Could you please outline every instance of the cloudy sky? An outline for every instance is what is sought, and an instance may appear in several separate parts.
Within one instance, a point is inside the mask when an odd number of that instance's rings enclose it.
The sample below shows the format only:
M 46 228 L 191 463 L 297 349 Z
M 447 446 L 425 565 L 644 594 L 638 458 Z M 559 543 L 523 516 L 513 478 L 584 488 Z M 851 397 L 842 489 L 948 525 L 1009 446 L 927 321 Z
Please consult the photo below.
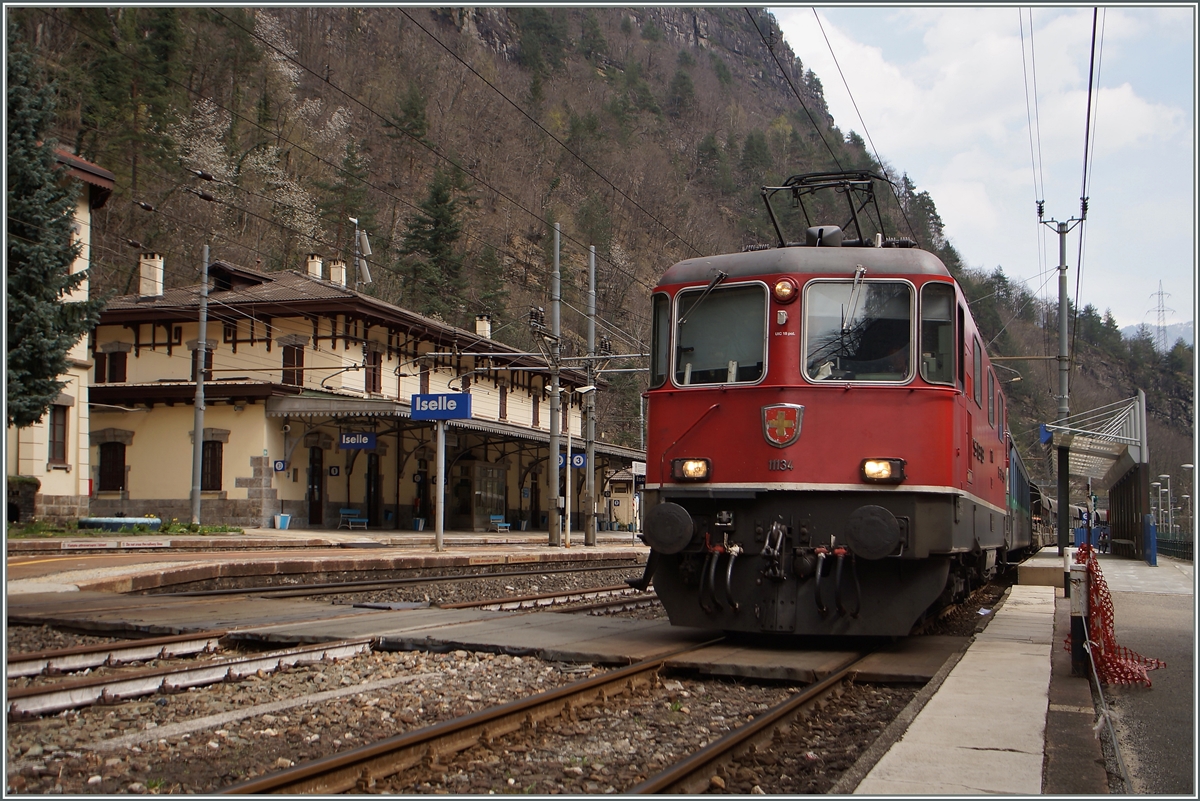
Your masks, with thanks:
M 802 62 L 820 77 L 830 110 L 843 133 L 853 130 L 870 139 L 884 162 L 905 173 L 934 199 L 951 240 L 969 266 L 989 270 L 999 267 L 1042 297 L 1057 297 L 1058 235 L 1037 223 L 1035 200 L 1045 199 L 1045 219 L 1080 217 L 1093 8 L 1032 8 L 1000 7 L 851 8 L 818 6 L 819 26 L 812 7 L 772 8 L 787 40 Z M 1195 9 L 1129 7 L 1099 9 L 1099 93 L 1093 95 L 1093 139 L 1079 304 L 1111 310 L 1120 325 L 1156 324 L 1159 282 L 1166 293 L 1167 324 L 1193 320 L 1195 304 Z M 1074 296 L 1080 239 L 1078 228 L 1068 236 L 1069 285 Z M 1036 114 L 1032 148 L 1029 119 Z

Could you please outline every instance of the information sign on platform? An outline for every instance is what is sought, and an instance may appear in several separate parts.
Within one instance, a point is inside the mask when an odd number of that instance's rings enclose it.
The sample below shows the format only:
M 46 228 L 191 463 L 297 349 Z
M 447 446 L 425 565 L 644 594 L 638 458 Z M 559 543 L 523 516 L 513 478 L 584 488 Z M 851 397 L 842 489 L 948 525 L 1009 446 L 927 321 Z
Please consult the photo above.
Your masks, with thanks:
M 586 453 L 571 453 L 571 464 L 572 468 L 580 469 L 587 466 Z M 558 457 L 558 465 L 559 469 L 563 468 L 566 462 L 566 458 L 565 454 L 560 453 Z
M 282 472 L 286 470 L 286 460 L 274 460 L 273 464 L 274 468 L 274 472 Z
M 445 393 L 441 394 L 414 394 L 411 398 L 411 419 L 418 420 L 434 420 L 467 419 L 471 418 L 471 395 L 467 393 Z

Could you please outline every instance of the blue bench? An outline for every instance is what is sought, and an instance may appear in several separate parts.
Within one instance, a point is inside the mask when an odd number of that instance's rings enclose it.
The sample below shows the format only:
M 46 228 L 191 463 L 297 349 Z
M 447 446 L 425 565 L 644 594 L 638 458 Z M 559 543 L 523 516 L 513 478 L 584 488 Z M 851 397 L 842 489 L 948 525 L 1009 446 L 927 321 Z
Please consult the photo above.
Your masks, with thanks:
M 368 519 L 362 516 L 359 510 L 354 508 L 341 508 L 338 528 L 346 527 L 350 529 L 358 528 L 367 529 Z
M 511 524 L 507 523 L 503 515 L 491 515 L 489 518 L 489 526 L 494 528 L 496 532 L 509 532 L 511 529 Z

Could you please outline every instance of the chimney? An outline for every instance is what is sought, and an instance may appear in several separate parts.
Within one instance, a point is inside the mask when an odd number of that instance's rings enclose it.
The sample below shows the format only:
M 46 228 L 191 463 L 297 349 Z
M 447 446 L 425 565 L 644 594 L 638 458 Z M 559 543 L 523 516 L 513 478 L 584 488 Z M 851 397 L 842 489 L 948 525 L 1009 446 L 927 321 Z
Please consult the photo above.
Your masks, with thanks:
M 144 253 L 140 255 L 139 266 L 139 297 L 162 297 L 164 289 L 163 283 L 164 277 L 164 260 L 162 256 L 156 253 Z
M 343 287 L 346 287 L 346 264 L 344 260 L 337 259 L 330 262 L 329 268 L 330 272 L 329 277 L 329 281 Z
M 320 280 L 323 276 L 323 259 L 317 254 L 309 254 L 307 258 L 307 263 L 308 277 Z
M 490 339 L 492 331 L 490 314 L 481 314 L 476 316 L 475 321 L 475 333 L 479 336 Z

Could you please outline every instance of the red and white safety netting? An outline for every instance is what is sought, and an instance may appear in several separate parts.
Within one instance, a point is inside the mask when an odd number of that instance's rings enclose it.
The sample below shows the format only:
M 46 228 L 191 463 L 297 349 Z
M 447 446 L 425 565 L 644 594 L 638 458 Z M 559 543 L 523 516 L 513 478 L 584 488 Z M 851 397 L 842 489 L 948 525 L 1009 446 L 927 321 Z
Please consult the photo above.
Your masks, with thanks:
M 1092 546 L 1085 544 L 1079 547 L 1075 555 L 1075 562 L 1087 565 L 1089 589 L 1087 627 L 1090 638 L 1090 650 L 1100 682 L 1104 684 L 1142 684 L 1147 687 L 1152 686 L 1147 671 L 1167 666 L 1163 661 L 1143 656 L 1115 642 L 1114 609 L 1110 593 L 1098 563 L 1095 550 Z M 1070 651 L 1071 641 L 1069 636 L 1066 641 L 1066 647 Z

